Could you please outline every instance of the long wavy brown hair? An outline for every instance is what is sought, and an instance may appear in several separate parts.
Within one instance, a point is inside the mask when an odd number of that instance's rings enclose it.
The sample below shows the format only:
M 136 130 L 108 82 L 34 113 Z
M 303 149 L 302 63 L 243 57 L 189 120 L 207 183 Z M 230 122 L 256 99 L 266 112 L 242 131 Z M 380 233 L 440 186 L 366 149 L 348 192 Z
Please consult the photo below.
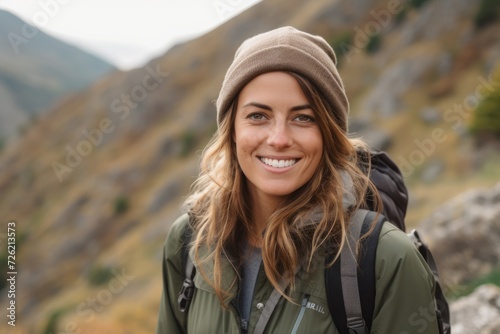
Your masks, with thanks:
M 322 133 L 323 149 L 322 159 L 314 176 L 304 185 L 286 197 L 269 219 L 262 237 L 262 254 L 265 273 L 272 284 L 287 300 L 286 287 L 294 288 L 295 274 L 299 266 L 305 264 L 307 269 L 312 263 L 314 254 L 327 243 L 334 249 L 334 262 L 345 243 L 350 214 L 360 207 L 365 206 L 367 194 L 373 194 L 375 206 L 380 213 L 380 201 L 375 188 L 367 176 L 360 168 L 356 152 L 360 150 L 366 150 L 366 146 L 361 139 L 350 139 L 336 122 L 320 94 L 309 80 L 295 73 L 287 72 L 296 79 L 312 107 L 316 121 Z M 252 208 L 244 174 L 238 164 L 234 139 L 234 122 L 238 101 L 237 96 L 229 111 L 221 121 L 217 131 L 203 152 L 200 175 L 192 187 L 192 192 L 185 202 L 190 214 L 194 232 L 193 236 L 194 260 L 198 265 L 199 272 L 214 289 L 224 308 L 232 297 L 229 291 L 237 281 L 223 283 L 222 263 L 229 263 L 237 272 L 242 260 L 242 241 L 261 232 L 252 223 Z M 349 190 L 354 201 L 350 208 L 344 208 L 343 201 Z M 345 182 L 346 176 L 352 186 L 346 190 Z M 312 216 L 318 217 L 317 212 L 321 213 L 314 223 L 310 223 Z M 209 251 L 200 252 L 202 248 Z

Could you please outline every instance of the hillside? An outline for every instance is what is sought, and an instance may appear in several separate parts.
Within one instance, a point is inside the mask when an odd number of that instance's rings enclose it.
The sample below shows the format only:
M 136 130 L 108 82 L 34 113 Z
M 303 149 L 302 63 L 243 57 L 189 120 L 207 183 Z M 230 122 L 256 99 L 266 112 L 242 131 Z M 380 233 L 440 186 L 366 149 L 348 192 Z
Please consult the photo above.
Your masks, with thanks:
M 19 321 L 15 333 L 79 332 L 84 333 L 150 333 L 154 331 L 161 288 L 161 248 L 169 227 L 180 211 L 179 207 L 196 175 L 199 153 L 215 130 L 215 100 L 225 72 L 239 44 L 247 37 L 280 26 L 289 25 L 322 35 L 334 45 L 342 59 L 340 69 L 351 103 L 351 130 L 388 150 L 402 168 L 409 186 L 411 198 L 407 226 L 414 226 L 453 195 L 471 188 L 497 183 L 500 179 L 500 151 L 490 142 L 477 142 L 466 130 L 473 108 L 467 108 L 468 98 L 500 82 L 498 74 L 500 49 L 500 24 L 498 20 L 480 29 L 473 24 L 481 0 L 427 0 L 418 6 L 407 2 L 391 14 L 388 5 L 392 1 L 330 1 L 268 0 L 258 4 L 214 30 L 196 39 L 176 46 L 144 67 L 127 72 L 114 72 L 44 113 L 28 128 L 19 142 L 0 153 L 0 217 L 16 221 L 18 242 L 18 309 Z M 377 34 L 378 48 L 365 50 Z M 454 105 L 465 106 L 462 113 L 453 112 Z M 6 301 L 5 291 L 0 291 L 0 305 Z M 111 283 L 118 279 L 122 282 L 119 289 Z
M 67 94 L 86 87 L 105 74 L 116 69 L 113 65 L 76 47 L 69 45 L 50 36 L 28 24 L 9 12 L 0 10 L 0 99 L 2 103 L 0 111 L 0 140 L 6 140 L 16 136 L 23 131 L 23 124 L 35 121 L 39 113 L 53 105 L 61 98 Z

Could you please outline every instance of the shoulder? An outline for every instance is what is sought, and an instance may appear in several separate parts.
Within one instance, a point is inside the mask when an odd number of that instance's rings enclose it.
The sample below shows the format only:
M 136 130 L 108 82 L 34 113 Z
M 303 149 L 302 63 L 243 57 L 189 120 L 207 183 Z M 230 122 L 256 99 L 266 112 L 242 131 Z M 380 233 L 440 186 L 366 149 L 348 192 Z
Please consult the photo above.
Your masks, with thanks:
M 382 228 L 376 254 L 376 284 L 375 305 L 372 331 L 379 333 L 410 333 L 423 332 L 431 334 L 438 334 L 437 320 L 434 309 L 435 305 L 434 295 L 435 287 L 434 277 L 427 264 L 408 236 L 398 228 L 386 222 Z
M 425 261 L 415 246 L 406 233 L 390 223 L 385 222 L 380 233 L 376 256 L 376 273 L 378 278 L 394 275 L 403 271 L 407 273 L 411 272 L 416 275 L 426 279 L 432 285 L 432 276 Z
M 184 233 L 186 229 L 189 225 L 190 219 L 189 215 L 186 213 L 184 213 L 175 220 L 172 224 L 169 230 L 167 238 L 174 238 L 181 237 Z
M 389 222 L 385 222 L 382 227 L 379 237 L 379 241 L 378 248 L 377 252 L 388 252 L 393 253 L 394 249 L 400 252 L 410 252 L 410 253 L 416 250 L 412 242 L 406 234 L 400 229 Z
M 187 228 L 189 228 L 189 224 L 190 220 L 189 215 L 186 213 L 176 219 L 169 229 L 165 242 L 164 247 L 165 256 L 168 258 L 176 255 L 181 253 L 182 247 L 185 241 L 185 233 Z

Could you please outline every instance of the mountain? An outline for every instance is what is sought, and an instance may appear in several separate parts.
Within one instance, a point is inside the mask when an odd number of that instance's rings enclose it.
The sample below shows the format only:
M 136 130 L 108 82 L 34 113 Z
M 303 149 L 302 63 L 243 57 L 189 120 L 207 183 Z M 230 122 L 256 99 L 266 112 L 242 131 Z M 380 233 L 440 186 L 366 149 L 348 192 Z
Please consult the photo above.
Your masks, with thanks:
M 485 142 L 478 142 L 466 130 L 475 106 L 500 80 L 497 75 L 500 50 L 500 24 L 497 20 L 480 27 L 474 23 L 483 0 L 436 0 L 401 2 L 390 0 L 331 1 L 269 0 L 261 2 L 203 36 L 175 46 L 143 67 L 126 72 L 116 71 L 55 105 L 42 114 L 17 143 L 6 148 L 0 155 L 0 217 L 15 221 L 17 241 L 17 333 L 79 332 L 84 333 L 152 333 L 155 327 L 161 290 L 161 248 L 170 225 L 179 214 L 182 201 L 198 171 L 199 154 L 216 128 L 214 103 L 225 72 L 239 44 L 248 37 L 280 26 L 289 25 L 322 35 L 335 47 L 340 58 L 340 69 L 351 104 L 350 130 L 387 149 L 403 170 L 410 192 L 407 226 L 415 226 L 451 196 L 469 189 L 490 185 L 500 180 L 500 149 Z M 0 304 L 8 302 L 5 287 L 0 293 Z M 0 259 L 8 257 L 2 246 Z
M 84 88 L 105 74 L 116 69 L 113 65 L 85 51 L 58 40 L 37 29 L 9 12 L 0 10 L 0 98 L 2 102 L 0 112 L 0 138 L 7 139 L 16 136 L 26 122 L 35 120 L 42 111 L 57 103 L 57 101 L 67 94 Z

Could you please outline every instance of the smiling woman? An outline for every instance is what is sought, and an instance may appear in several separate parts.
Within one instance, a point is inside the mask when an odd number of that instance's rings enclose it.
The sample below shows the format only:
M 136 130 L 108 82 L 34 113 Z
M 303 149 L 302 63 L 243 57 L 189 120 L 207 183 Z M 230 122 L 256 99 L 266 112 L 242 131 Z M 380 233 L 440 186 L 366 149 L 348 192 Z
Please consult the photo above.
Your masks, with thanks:
M 200 175 L 186 204 L 186 213 L 172 225 L 164 247 L 163 278 L 164 286 L 156 333 L 348 333 L 346 325 L 339 329 L 326 310 L 331 301 L 327 300 L 324 269 L 331 266 L 330 255 L 335 263 L 346 242 L 350 221 L 360 208 L 367 207 L 366 199 L 369 191 L 375 208 L 380 211 L 378 193 L 368 177 L 361 169 L 357 151 L 366 149 L 362 141 L 347 137 L 347 119 L 349 107 L 343 84 L 336 67 L 336 56 L 324 39 L 289 27 L 284 27 L 248 39 L 240 46 L 226 75 L 217 102 L 217 132 L 203 154 Z M 390 224 L 384 222 L 376 251 L 376 297 L 371 328 L 372 333 L 416 332 L 410 317 L 418 310 L 433 303 L 434 277 L 405 234 Z M 426 333 L 438 334 L 436 314 L 431 309 Z M 335 295 L 334 303 L 342 303 L 342 296 Z
M 315 121 L 314 113 L 296 78 L 291 74 L 283 72 L 269 72 L 256 77 L 243 88 L 239 95 L 234 123 L 236 152 L 239 165 L 247 180 L 247 185 L 251 202 L 258 207 L 263 208 L 270 207 L 271 212 L 258 211 L 254 213 L 263 217 L 256 217 L 255 221 L 264 223 L 278 205 L 282 198 L 303 186 L 312 176 L 317 169 L 322 156 L 323 145 L 321 132 Z M 256 230 L 265 230 L 263 225 Z

